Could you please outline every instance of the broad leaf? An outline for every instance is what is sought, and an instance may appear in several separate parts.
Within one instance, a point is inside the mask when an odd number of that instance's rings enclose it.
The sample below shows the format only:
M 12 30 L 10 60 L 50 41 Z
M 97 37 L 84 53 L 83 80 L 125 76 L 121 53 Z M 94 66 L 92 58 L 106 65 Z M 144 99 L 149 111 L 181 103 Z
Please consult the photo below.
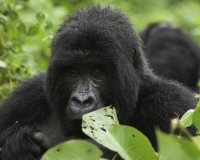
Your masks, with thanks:
M 53 23 L 50 21 L 46 21 L 46 24 L 45 29 L 48 30 L 53 28 Z
M 83 116 L 83 120 L 82 127 L 83 132 L 107 148 L 116 152 L 123 158 L 126 160 L 140 159 L 141 158 L 144 160 L 156 160 L 157 158 L 156 154 L 149 141 L 143 134 L 136 129 L 132 127 L 119 125 L 116 115 L 116 113 L 115 109 L 111 106 L 109 107 L 103 108 L 92 112 L 87 114 Z
M 192 140 L 199 150 L 200 150 L 200 136 L 196 136 L 192 137 Z
M 41 160 L 90 160 L 88 159 L 95 160 L 99 160 L 102 155 L 102 151 L 101 151 L 94 145 L 88 142 L 81 140 L 69 140 L 71 141 L 64 142 L 60 144 L 55 146 L 56 147 L 51 148 L 42 156 Z
M 32 25 L 28 28 L 27 35 L 31 36 L 36 35 L 39 31 L 39 27 L 35 25 Z
M 37 14 L 36 12 L 36 19 L 39 20 L 37 21 L 41 23 L 42 22 L 45 20 L 45 16 L 42 12 L 38 12 Z
M 182 117 L 180 121 L 180 123 L 181 123 L 183 127 L 187 127 L 191 125 L 192 125 L 192 121 L 193 115 L 195 110 L 191 109 L 187 111 Z
M 200 100 L 197 104 L 196 109 L 195 107 L 195 111 L 193 115 L 193 120 L 192 118 L 193 123 L 197 129 L 197 133 L 200 133 Z
M 181 138 L 173 135 L 169 135 L 160 131 L 161 130 L 157 130 L 156 132 L 158 140 L 159 154 L 159 160 L 196 160 L 200 158 L 200 153 L 198 149 L 193 142 L 187 139 Z
M 9 9 L 8 14 L 12 21 L 13 20 L 17 20 L 18 18 L 18 13 L 12 10 L 10 10 Z
M 24 23 L 20 23 L 17 27 L 18 31 L 25 34 L 26 32 L 26 27 Z

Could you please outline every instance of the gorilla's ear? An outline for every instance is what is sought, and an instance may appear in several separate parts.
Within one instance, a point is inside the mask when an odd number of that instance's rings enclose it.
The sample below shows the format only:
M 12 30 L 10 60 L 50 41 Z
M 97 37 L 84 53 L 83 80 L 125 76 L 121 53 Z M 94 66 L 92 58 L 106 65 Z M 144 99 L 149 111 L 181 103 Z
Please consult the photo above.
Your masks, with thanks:
M 131 48 L 133 55 L 132 53 L 132 58 L 133 66 L 135 66 L 135 64 L 137 57 L 137 50 L 135 48 Z

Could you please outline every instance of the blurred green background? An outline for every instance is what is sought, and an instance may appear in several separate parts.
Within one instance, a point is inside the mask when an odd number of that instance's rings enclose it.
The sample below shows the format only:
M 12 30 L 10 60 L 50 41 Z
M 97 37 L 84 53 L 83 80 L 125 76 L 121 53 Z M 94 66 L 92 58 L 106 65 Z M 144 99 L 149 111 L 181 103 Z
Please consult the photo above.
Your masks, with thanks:
M 68 14 L 78 9 L 96 4 L 99 4 L 103 6 L 108 5 L 121 9 L 130 19 L 133 24 L 136 31 L 138 32 L 151 22 L 164 21 L 170 22 L 180 27 L 190 34 L 195 41 L 200 44 L 200 0 L 128 0 L 124 1 L 120 0 L 49 0 L 0 0 L 0 102 L 7 97 L 13 88 L 15 86 L 25 78 L 30 77 L 39 72 L 43 71 L 47 68 L 49 57 L 50 57 L 49 44 L 56 30 Z

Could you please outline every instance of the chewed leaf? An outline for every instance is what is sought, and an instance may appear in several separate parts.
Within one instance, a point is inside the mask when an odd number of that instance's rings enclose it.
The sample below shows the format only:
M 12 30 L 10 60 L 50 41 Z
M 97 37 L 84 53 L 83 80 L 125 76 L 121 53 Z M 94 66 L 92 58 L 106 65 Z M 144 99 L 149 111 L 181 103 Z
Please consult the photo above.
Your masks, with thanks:
M 93 112 L 87 114 L 83 116 L 83 120 L 82 127 L 83 132 L 107 148 L 116 152 L 118 152 L 123 159 L 128 160 L 139 159 L 148 160 L 156 160 L 157 158 L 156 154 L 151 144 L 147 138 L 140 132 L 136 129 L 132 127 L 128 126 L 119 125 L 119 123 L 116 116 L 116 112 L 114 108 L 111 106 L 109 107 L 103 108 Z
M 84 133 L 93 139 L 100 143 L 107 137 L 107 132 L 106 134 L 108 127 L 112 124 L 119 124 L 116 113 L 116 111 L 113 106 L 107 106 L 109 107 L 102 108 L 98 110 L 96 110 L 87 114 L 83 115 L 82 119 L 83 119 L 82 125 L 82 129 Z
M 107 106 L 109 107 L 105 107 L 94 111 L 87 114 L 83 115 L 82 119 L 83 119 L 82 127 L 84 130 L 86 126 L 92 126 L 96 128 L 96 127 L 98 128 L 107 129 L 108 126 L 112 124 L 119 124 L 117 117 L 116 111 L 114 107 L 112 106 Z M 85 123 L 87 120 L 87 124 Z

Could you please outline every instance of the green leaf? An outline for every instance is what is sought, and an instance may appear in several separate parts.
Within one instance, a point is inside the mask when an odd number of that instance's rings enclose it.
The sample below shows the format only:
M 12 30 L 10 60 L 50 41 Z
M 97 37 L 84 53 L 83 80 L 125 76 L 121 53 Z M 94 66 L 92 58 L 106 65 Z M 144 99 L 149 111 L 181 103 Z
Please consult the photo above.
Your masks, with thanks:
M 35 25 L 33 25 L 29 27 L 27 33 L 27 35 L 31 36 L 36 35 L 39 31 L 39 27 Z
M 8 14 L 12 21 L 13 20 L 17 20 L 18 19 L 18 15 L 17 12 L 13 11 L 14 10 L 10 10 L 9 9 Z
M 95 140 L 99 143 L 113 151 L 118 152 L 122 158 L 126 159 L 127 160 L 139 159 L 142 157 L 143 160 L 156 160 L 157 158 L 156 154 L 149 141 L 143 134 L 136 129 L 132 127 L 119 125 L 119 124 L 114 107 L 110 106 L 108 107 L 102 108 L 84 115 L 82 118 L 83 118 L 82 129 L 84 133 Z
M 197 85 L 199 88 L 200 86 L 200 80 L 198 80 Z
M 36 19 L 39 20 L 37 21 L 41 23 L 42 22 L 45 20 L 45 14 L 44 16 L 43 12 L 37 12 L 36 15 Z
M 7 28 L 9 32 L 9 35 L 12 35 L 13 37 L 17 37 L 18 33 L 17 27 L 16 27 L 14 22 L 12 21 L 7 21 Z
M 24 23 L 20 23 L 17 27 L 18 31 L 25 34 L 26 32 L 26 27 Z
M 4 61 L 0 60 L 0 67 L 2 68 L 6 68 L 6 63 Z
M 199 150 L 200 150 L 200 136 L 196 136 L 192 137 L 192 140 Z
M 5 21 L 7 21 L 7 16 L 4 15 L 0 13 L 0 20 L 3 19 Z
M 83 115 L 82 120 L 83 118 L 82 126 L 82 130 L 85 132 L 91 132 L 91 128 L 88 126 L 91 126 L 98 129 L 98 130 L 102 131 L 106 130 L 107 129 L 109 125 L 114 124 L 119 124 L 117 117 L 116 111 L 114 107 L 112 106 L 108 106 L 94 111 L 87 114 Z M 103 133 L 105 132 L 101 132 Z M 94 136 L 93 138 L 95 138 Z
M 42 156 L 41 160 L 90 160 L 88 159 L 95 160 L 99 160 L 102 155 L 103 154 L 101 150 L 100 150 L 94 145 L 86 141 L 80 140 L 69 140 L 71 141 L 64 142 L 51 148 Z
M 192 122 L 193 120 L 193 123 L 197 129 L 198 134 L 200 131 L 200 101 L 198 101 L 197 106 L 196 105 L 195 111 L 193 115 Z
M 22 52 L 22 46 L 21 42 L 17 40 L 13 40 L 12 45 L 12 51 L 16 53 L 18 52 Z
M 45 29 L 48 30 L 53 28 L 53 23 L 50 21 L 46 21 L 46 24 Z
M 161 130 L 156 130 L 156 132 L 158 143 L 159 156 L 159 160 L 196 160 L 200 158 L 200 152 L 198 149 L 192 141 L 183 138 L 177 137 L 173 135 L 167 135 L 167 134 L 160 131 Z
M 108 148 L 110 149 L 117 152 L 121 155 L 120 156 L 126 160 L 133 160 L 137 159 L 148 160 L 157 160 L 157 156 L 150 142 L 147 138 L 146 136 L 145 136 L 135 128 L 128 126 L 126 126 L 114 124 L 108 127 L 108 138 L 110 142 L 108 143 L 112 144 L 112 148 Z M 107 138 L 102 141 L 102 146 L 107 140 Z
M 180 121 L 180 123 L 181 123 L 183 127 L 187 127 L 191 125 L 192 125 L 192 121 L 193 115 L 195 111 L 196 110 L 191 109 L 187 111 L 182 117 Z

